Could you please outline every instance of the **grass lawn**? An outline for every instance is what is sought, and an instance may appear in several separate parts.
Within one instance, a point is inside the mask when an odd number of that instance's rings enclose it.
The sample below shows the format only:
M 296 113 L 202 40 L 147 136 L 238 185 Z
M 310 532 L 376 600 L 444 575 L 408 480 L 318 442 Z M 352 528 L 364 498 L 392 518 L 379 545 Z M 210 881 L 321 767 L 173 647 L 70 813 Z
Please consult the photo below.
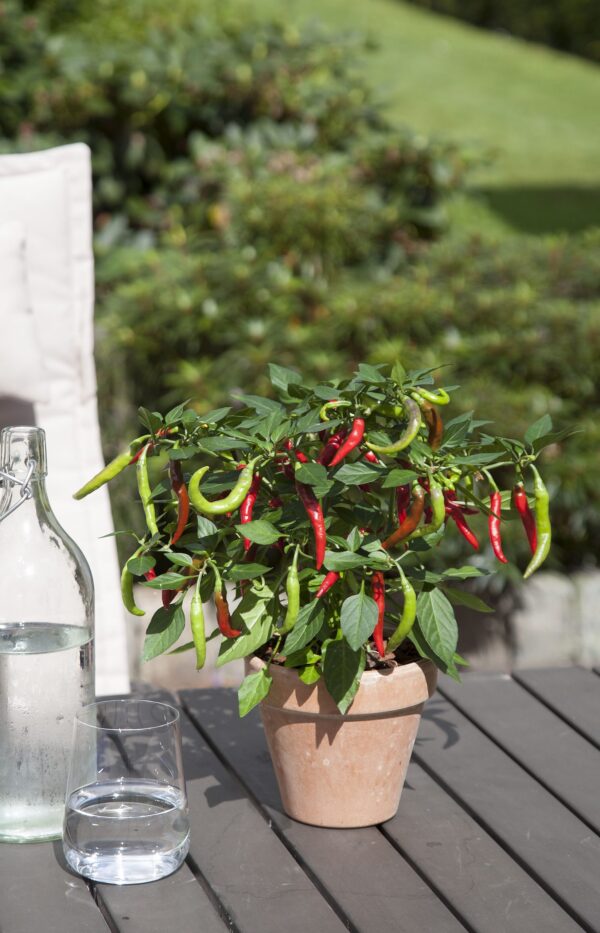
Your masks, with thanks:
M 556 230 L 577 230 L 600 221 L 600 68 L 592 63 L 516 39 L 490 33 L 395 0 L 285 0 L 285 12 L 294 22 L 318 18 L 336 28 L 360 30 L 372 36 L 379 47 L 366 58 L 369 79 L 388 102 L 392 116 L 419 131 L 479 143 L 497 153 L 492 165 L 479 174 L 480 198 L 456 205 L 463 222 L 482 223 L 499 231 L 514 229 L 535 233 Z M 281 0 L 254 0 L 253 6 L 282 14 Z

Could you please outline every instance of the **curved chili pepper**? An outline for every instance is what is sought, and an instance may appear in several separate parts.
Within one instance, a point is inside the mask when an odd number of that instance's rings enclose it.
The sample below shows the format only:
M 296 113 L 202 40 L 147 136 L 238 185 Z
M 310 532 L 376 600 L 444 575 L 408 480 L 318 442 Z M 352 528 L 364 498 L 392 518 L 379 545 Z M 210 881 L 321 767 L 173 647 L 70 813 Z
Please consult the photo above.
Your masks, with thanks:
M 353 450 L 360 444 L 363 438 L 365 429 L 365 422 L 363 418 L 357 417 L 353 421 L 352 427 L 348 435 L 333 457 L 329 464 L 330 468 L 336 466 Z
M 300 605 L 300 588 L 297 563 L 298 559 L 298 547 L 296 549 L 293 561 L 289 568 L 286 580 L 287 608 L 282 628 L 281 629 L 281 634 L 288 633 L 294 626 L 298 616 Z
M 317 592 L 315 598 L 322 598 L 340 578 L 340 573 L 335 571 L 329 571 L 326 575 Z
M 340 407 L 346 407 L 351 405 L 351 402 L 348 400 L 332 400 L 327 402 L 322 406 L 320 410 L 319 415 L 321 421 L 329 421 L 328 410 L 332 408 L 334 409 Z
M 199 670 L 204 666 L 206 658 L 206 641 L 203 605 L 200 593 L 200 588 L 201 576 L 199 576 L 196 585 L 190 606 L 190 624 L 196 655 L 196 669 Z
M 410 540 L 437 532 L 442 526 L 446 516 L 446 503 L 444 492 L 439 484 L 432 477 L 428 483 L 431 506 L 430 511 L 430 515 L 426 517 L 426 522 L 423 526 L 418 527 L 410 534 L 409 539 Z
M 224 591 L 215 588 L 214 597 L 218 627 L 223 635 L 228 638 L 236 638 L 242 634 L 240 630 L 233 629 L 231 625 L 229 608 Z
M 343 428 L 331 435 L 331 436 L 317 457 L 317 462 L 325 466 L 328 466 L 342 444 L 347 434 L 347 430 Z
M 321 567 L 325 556 L 326 540 L 326 532 L 323 514 L 321 506 L 313 491 L 312 487 L 296 481 L 296 488 L 300 499 L 307 513 L 313 529 L 315 544 L 315 566 L 318 571 Z
M 529 505 L 526 492 L 522 484 L 520 483 L 514 486 L 513 491 L 513 503 L 520 517 L 528 539 L 530 548 L 532 555 L 537 551 L 537 535 L 535 518 Z
M 421 419 L 420 408 L 414 400 L 407 396 L 402 401 L 404 411 L 408 420 L 407 425 L 400 437 L 395 443 L 387 446 L 374 444 L 368 441 L 365 442 L 369 448 L 377 453 L 386 454 L 395 454 L 408 446 L 416 436 L 421 424 Z
M 147 463 L 148 445 L 145 445 L 139 458 L 136 465 L 137 483 L 138 489 L 146 520 L 147 527 L 151 535 L 158 535 L 159 532 L 157 524 L 154 504 L 152 500 L 150 484 L 148 474 Z
M 240 507 L 240 523 L 245 524 L 251 521 L 256 500 L 261 486 L 262 480 L 260 474 L 256 473 L 253 478 L 250 488 Z M 244 538 L 243 546 L 246 553 L 250 548 L 252 543 L 249 538 Z
M 385 611 L 385 580 L 382 572 L 377 571 L 372 574 L 371 583 L 372 598 L 377 605 L 378 611 L 378 619 L 372 636 L 375 647 L 382 658 L 386 654 L 383 636 L 383 631 Z
M 442 440 L 444 427 L 442 418 L 437 409 L 427 402 L 423 402 L 422 408 L 424 413 L 424 417 L 429 430 L 427 441 L 432 450 L 436 450 L 440 447 Z
M 133 575 L 128 569 L 126 561 L 122 569 L 120 581 L 121 589 L 121 595 L 124 606 L 130 613 L 137 616 L 141 616 L 145 615 L 145 611 L 139 608 L 135 603 L 133 592 L 133 586 L 134 580 Z M 141 554 L 143 549 L 140 547 L 134 553 L 130 559 L 137 557 Z
M 396 530 L 387 538 L 382 543 L 382 548 L 386 550 L 408 537 L 416 529 L 423 514 L 425 501 L 425 491 L 419 484 L 415 484 L 412 490 L 412 501 L 408 510 L 405 518 Z
M 436 391 L 432 392 L 422 387 L 416 387 L 414 391 L 418 395 L 425 400 L 436 405 L 447 405 L 450 401 L 450 396 L 444 389 L 438 388 Z
M 501 515 L 502 495 L 498 489 L 491 491 L 490 500 L 490 507 L 491 513 L 488 517 L 488 528 L 490 540 L 494 554 L 499 561 L 503 563 L 509 563 L 503 551 L 501 536 Z
M 150 435 L 144 435 L 132 441 L 128 450 L 120 454 L 112 460 L 101 470 L 96 474 L 77 491 L 73 495 L 73 499 L 80 500 L 105 484 L 120 473 L 128 466 L 138 459 L 145 445 L 144 444 L 132 459 L 131 448 L 134 444 L 145 442 Z
M 450 516 L 456 524 L 459 531 L 465 539 L 475 550 L 479 550 L 479 542 L 476 536 L 469 526 L 460 507 L 457 507 L 450 510 Z
M 549 512 L 549 494 L 536 467 L 530 463 L 530 467 L 534 474 L 535 519 L 536 523 L 537 539 L 536 549 L 524 574 L 524 579 L 528 578 L 542 565 L 549 553 L 551 542 L 551 524 Z
M 189 511 L 190 505 L 188 492 L 184 480 L 181 465 L 179 461 L 169 460 L 169 470 L 171 486 L 177 497 L 178 503 L 178 510 L 177 525 L 170 542 L 171 545 L 175 544 L 183 534 L 189 517 Z
M 388 653 L 393 652 L 401 643 L 411 630 L 416 619 L 416 610 L 417 604 L 415 591 L 410 582 L 405 575 L 402 569 L 398 567 L 404 599 L 402 615 L 398 625 L 388 641 L 387 646 Z
M 209 515 L 222 515 L 236 510 L 242 503 L 250 489 L 254 473 L 254 466 L 260 458 L 256 457 L 249 462 L 241 471 L 238 479 L 232 490 L 223 499 L 211 501 L 206 499 L 200 491 L 200 481 L 209 469 L 208 465 L 199 469 L 192 475 L 189 484 L 189 494 L 190 502 L 197 511 Z

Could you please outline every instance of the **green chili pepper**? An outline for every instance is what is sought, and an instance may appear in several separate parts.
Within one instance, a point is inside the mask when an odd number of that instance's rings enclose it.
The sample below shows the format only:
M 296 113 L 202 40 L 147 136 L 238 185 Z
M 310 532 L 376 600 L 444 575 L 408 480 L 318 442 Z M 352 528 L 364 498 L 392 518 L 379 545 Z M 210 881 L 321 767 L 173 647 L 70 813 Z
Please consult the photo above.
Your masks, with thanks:
M 148 475 L 147 460 L 148 449 L 146 445 L 136 463 L 136 467 L 138 490 L 145 514 L 147 527 L 151 535 L 158 535 L 159 531 L 156 521 L 155 507 L 151 497 L 151 489 Z
M 408 420 L 407 425 L 400 437 L 395 443 L 387 446 L 374 444 L 368 441 L 365 442 L 369 448 L 377 453 L 384 454 L 394 454 L 402 450 L 408 446 L 416 436 L 421 424 L 421 415 L 419 407 L 414 400 L 407 396 L 402 401 L 403 410 Z
M 329 409 L 334 409 L 340 407 L 347 407 L 351 405 L 351 402 L 348 400 L 332 400 L 327 402 L 322 406 L 320 410 L 319 415 L 321 421 L 328 421 L 329 419 L 328 413 Z
M 206 658 L 206 641 L 203 605 L 200 593 L 201 574 L 199 575 L 197 581 L 190 608 L 190 622 L 193 640 L 196 653 L 196 669 L 199 670 L 204 666 Z
M 429 491 L 432 513 L 432 517 L 430 522 L 416 528 L 409 536 L 406 540 L 409 541 L 438 531 L 444 523 L 446 516 L 446 504 L 443 489 L 433 478 L 430 478 L 429 485 Z
M 551 542 L 551 524 L 549 512 L 549 494 L 536 467 L 532 463 L 530 467 L 534 475 L 535 519 L 536 523 L 537 539 L 536 549 L 524 574 L 524 579 L 528 578 L 542 565 L 549 553 Z
M 105 484 L 120 473 L 128 466 L 132 463 L 132 457 L 135 455 L 130 451 L 133 446 L 145 442 L 150 435 L 145 435 L 135 439 L 131 444 L 128 451 L 121 453 L 111 461 L 101 470 L 78 490 L 72 495 L 76 500 L 80 500 Z
M 387 654 L 396 649 L 401 643 L 411 630 L 414 624 L 416 617 L 416 595 L 414 589 L 409 581 L 400 567 L 398 567 L 404 599 L 404 604 L 401 619 L 397 627 L 388 641 L 387 646 Z
M 446 391 L 440 388 L 433 392 L 421 387 L 418 387 L 413 391 L 427 401 L 437 405 L 447 405 L 450 401 L 450 397 Z
M 231 491 L 225 498 L 213 501 L 207 500 L 200 491 L 200 483 L 203 477 L 209 469 L 208 465 L 199 469 L 191 477 L 188 489 L 190 501 L 196 510 L 207 515 L 219 515 L 236 510 L 241 505 L 250 489 L 252 483 L 255 465 L 259 459 L 258 457 L 251 460 L 243 469 L 235 485 Z
M 132 573 L 128 569 L 128 560 L 124 565 L 121 574 L 121 594 L 123 603 L 126 609 L 132 614 L 137 616 L 141 616 L 145 615 L 145 611 L 136 606 L 133 593 L 133 586 L 134 578 Z M 130 559 L 137 557 L 142 553 L 143 549 L 141 546 L 135 552 Z
M 297 546 L 293 561 L 289 568 L 286 581 L 287 607 L 286 615 L 281 630 L 281 635 L 289 632 L 294 626 L 298 616 L 300 605 L 300 589 L 297 562 L 298 560 L 298 548 Z

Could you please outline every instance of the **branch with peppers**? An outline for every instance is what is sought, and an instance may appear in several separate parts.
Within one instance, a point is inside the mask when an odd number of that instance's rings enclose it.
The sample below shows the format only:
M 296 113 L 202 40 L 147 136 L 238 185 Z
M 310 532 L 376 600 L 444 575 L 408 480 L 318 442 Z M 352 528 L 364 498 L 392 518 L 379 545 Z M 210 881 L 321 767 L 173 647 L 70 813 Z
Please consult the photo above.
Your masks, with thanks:
M 176 650 L 195 649 L 197 667 L 204 663 L 207 639 L 221 638 L 219 663 L 258 652 L 268 664 L 283 663 L 296 668 L 307 684 L 324 677 L 328 686 L 339 688 L 339 651 L 326 653 L 330 643 L 341 641 L 347 654 L 344 669 L 393 665 L 415 657 L 429 657 L 453 676 L 458 676 L 453 606 L 466 599 L 455 583 L 483 573 L 480 562 L 433 573 L 427 562 L 447 533 L 465 541 L 466 553 L 483 550 L 482 535 L 486 528 L 490 553 L 500 566 L 508 563 L 513 536 L 504 536 L 509 523 L 519 523 L 531 552 L 523 577 L 527 578 L 545 563 L 551 544 L 549 500 L 537 463 L 545 442 L 553 439 L 547 417 L 531 427 L 523 442 L 479 433 L 480 423 L 468 415 L 447 416 L 454 387 L 435 387 L 430 372 L 405 373 L 398 365 L 391 371 L 363 364 L 350 380 L 310 387 L 292 371 L 274 367 L 274 386 L 282 393 L 280 401 L 243 395 L 232 407 L 202 414 L 181 406 L 164 416 L 146 414 L 150 429 L 75 494 L 80 499 L 134 466 L 145 527 L 122 571 L 123 602 L 137 616 L 134 583 L 161 591 L 162 603 L 148 626 L 146 655 L 172 648 L 182 634 L 186 613 L 192 638 Z M 352 684 L 337 705 L 346 709 Z M 257 678 L 256 697 L 266 687 Z M 244 703 L 255 693 L 246 687 Z M 210 633 L 206 620 L 215 619 Z

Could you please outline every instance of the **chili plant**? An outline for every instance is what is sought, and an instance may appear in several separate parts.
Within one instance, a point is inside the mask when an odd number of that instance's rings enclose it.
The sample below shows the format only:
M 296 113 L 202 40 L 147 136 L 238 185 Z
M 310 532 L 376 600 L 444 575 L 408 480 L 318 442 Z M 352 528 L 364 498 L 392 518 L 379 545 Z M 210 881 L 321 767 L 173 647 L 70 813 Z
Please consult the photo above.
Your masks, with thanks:
M 455 386 L 434 387 L 432 372 L 361 364 L 353 377 L 309 387 L 295 371 L 271 364 L 269 373 L 277 399 L 239 394 L 232 405 L 201 415 L 183 404 L 164 415 L 139 409 L 146 432 L 75 495 L 86 495 L 135 463 L 138 488 L 147 527 L 122 571 L 123 599 L 129 611 L 138 615 L 132 582 L 162 591 L 163 605 L 154 613 L 147 630 L 143 656 L 148 660 L 173 647 L 183 633 L 188 603 L 192 638 L 174 650 L 194 649 L 198 667 L 204 663 L 206 639 L 221 638 L 217 665 L 256 654 L 267 663 L 264 669 L 247 677 L 239 690 L 242 716 L 268 694 L 271 663 L 296 668 L 303 683 L 312 684 L 322 678 L 342 713 L 350 707 L 364 669 L 388 668 L 419 657 L 432 659 L 442 671 L 458 679 L 463 660 L 456 651 L 459 636 L 453 605 L 463 603 L 486 609 L 481 600 L 456 588 L 456 583 L 486 572 L 470 563 L 434 573 L 427 561 L 446 534 L 458 534 L 475 551 L 481 546 L 466 517 L 485 515 L 493 553 L 503 564 L 502 527 L 507 520 L 523 521 L 533 553 L 525 577 L 537 570 L 549 552 L 551 533 L 547 492 L 534 462 L 545 445 L 557 439 L 547 414 L 529 428 L 523 441 L 489 435 L 472 415 L 446 416 Z M 159 456 L 165 475 L 153 488 L 148 479 L 148 460 Z M 214 602 L 218 627 L 206 633 L 203 603 Z

